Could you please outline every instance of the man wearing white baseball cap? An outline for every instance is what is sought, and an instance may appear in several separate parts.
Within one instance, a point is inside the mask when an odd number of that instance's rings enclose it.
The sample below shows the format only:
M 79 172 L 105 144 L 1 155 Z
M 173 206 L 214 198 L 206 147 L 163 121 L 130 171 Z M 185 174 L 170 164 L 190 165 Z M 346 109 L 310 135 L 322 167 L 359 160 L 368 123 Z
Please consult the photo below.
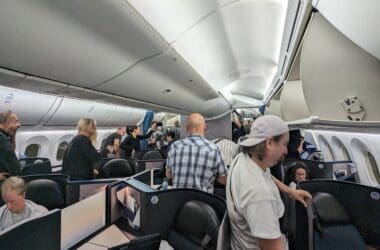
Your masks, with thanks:
M 266 115 L 258 118 L 252 125 L 249 135 L 241 138 L 242 152 L 235 158 L 229 171 L 226 190 L 228 212 L 231 225 L 231 249 L 265 249 L 278 250 L 287 249 L 285 242 L 282 238 L 280 228 L 279 220 L 282 216 L 284 212 L 284 206 L 280 196 L 279 189 L 302 203 L 306 206 L 304 199 L 312 197 L 308 192 L 301 190 L 293 190 L 271 176 L 269 168 L 277 164 L 287 153 L 287 146 L 289 139 L 289 130 L 287 124 L 278 117 L 270 115 Z

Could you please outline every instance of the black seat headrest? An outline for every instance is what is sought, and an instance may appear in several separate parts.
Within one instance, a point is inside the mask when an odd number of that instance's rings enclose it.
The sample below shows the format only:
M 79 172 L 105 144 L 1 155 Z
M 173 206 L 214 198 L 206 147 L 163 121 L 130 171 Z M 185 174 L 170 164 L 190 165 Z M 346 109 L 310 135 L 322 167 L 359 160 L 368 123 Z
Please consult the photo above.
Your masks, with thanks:
M 106 176 L 107 177 L 128 177 L 133 175 L 134 174 L 134 170 L 133 169 L 127 160 L 123 159 L 113 159 L 104 164 L 104 165 L 102 169 Z
M 347 224 L 351 223 L 350 217 L 346 210 L 340 202 L 333 196 L 327 193 L 318 192 L 318 193 L 313 194 L 313 198 L 312 201 L 314 209 L 317 215 L 320 222 L 324 225 L 336 225 Z
M 143 155 L 142 160 L 154 160 L 163 159 L 163 158 L 162 154 L 158 151 L 149 151 L 147 152 Z
M 211 238 L 212 242 L 216 241 L 219 227 L 220 225 L 220 221 L 214 209 L 209 205 L 201 201 L 189 201 L 181 207 L 178 213 L 175 221 L 174 230 L 175 230 L 190 240 L 197 244 L 201 244 L 204 239 L 206 235 Z
M 27 186 L 26 198 L 38 204 L 45 206 L 49 210 L 57 208 L 64 208 L 65 204 L 64 198 L 59 184 L 53 180 L 45 179 L 36 179 L 29 182 Z

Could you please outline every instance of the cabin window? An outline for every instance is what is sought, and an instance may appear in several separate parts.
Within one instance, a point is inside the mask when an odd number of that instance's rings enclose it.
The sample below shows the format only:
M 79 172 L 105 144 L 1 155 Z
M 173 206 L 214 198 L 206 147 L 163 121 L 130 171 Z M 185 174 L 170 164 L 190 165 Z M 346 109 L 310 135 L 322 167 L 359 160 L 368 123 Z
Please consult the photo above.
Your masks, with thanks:
M 40 145 L 38 144 L 31 144 L 26 147 L 24 155 L 26 155 L 28 157 L 38 157 L 39 152 L 40 148 Z
M 319 139 L 319 143 L 321 148 L 322 154 L 326 157 L 322 160 L 325 161 L 333 161 L 334 159 L 331 147 L 330 146 L 326 139 L 322 136 L 320 134 Z
M 342 148 L 340 149 L 342 149 L 342 153 L 344 158 L 344 160 L 350 160 L 351 162 L 351 158 L 348 152 L 346 147 L 342 144 Z
M 58 148 L 56 156 L 56 160 L 59 161 L 63 160 L 64 153 L 68 145 L 68 142 L 61 142 L 58 147 Z
M 367 165 L 371 168 L 373 176 L 377 182 L 378 183 L 380 183 L 380 172 L 378 166 L 374 157 L 370 152 L 366 151 L 365 150 L 364 154 L 366 161 Z
M 335 159 L 338 160 L 351 160 L 350 154 L 349 154 L 347 149 L 344 144 L 343 144 L 341 140 L 334 136 L 332 139 L 333 145 L 334 143 L 334 149 L 335 147 L 338 152 L 339 150 L 338 155 L 339 159 Z

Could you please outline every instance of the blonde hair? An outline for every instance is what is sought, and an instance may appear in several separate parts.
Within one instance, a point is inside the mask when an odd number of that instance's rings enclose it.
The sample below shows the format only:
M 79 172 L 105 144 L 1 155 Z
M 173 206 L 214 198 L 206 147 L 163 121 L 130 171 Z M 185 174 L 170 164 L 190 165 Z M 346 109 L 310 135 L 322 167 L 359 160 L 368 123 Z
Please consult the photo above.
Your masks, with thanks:
M 81 118 L 78 122 L 76 127 L 78 131 L 78 133 L 81 132 L 85 131 L 87 132 L 92 128 L 96 128 L 96 122 L 94 119 L 88 118 Z M 89 138 L 94 145 L 96 142 L 96 140 L 97 134 L 95 133 L 96 134 L 91 134 Z
M 20 195 L 21 195 L 25 194 L 26 190 L 26 187 L 25 182 L 22 178 L 14 176 L 5 180 L 2 185 L 1 188 L 2 193 L 4 193 L 8 191 L 15 191 Z

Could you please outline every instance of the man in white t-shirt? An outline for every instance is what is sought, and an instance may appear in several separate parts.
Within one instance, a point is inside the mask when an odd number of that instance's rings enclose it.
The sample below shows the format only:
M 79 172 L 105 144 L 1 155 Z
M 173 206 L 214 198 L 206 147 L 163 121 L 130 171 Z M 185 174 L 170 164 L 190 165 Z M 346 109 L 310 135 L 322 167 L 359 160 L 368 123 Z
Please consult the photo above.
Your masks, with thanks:
M 267 116 L 259 117 L 251 127 L 250 134 L 241 140 L 242 152 L 235 158 L 229 171 L 226 190 L 228 211 L 231 227 L 231 245 L 232 249 L 262 249 L 281 250 L 287 248 L 285 243 L 281 236 L 279 220 L 282 216 L 284 212 L 284 206 L 280 196 L 278 188 L 282 191 L 287 193 L 297 200 L 301 201 L 305 205 L 304 198 L 311 198 L 310 194 L 302 190 L 295 190 L 291 189 L 271 176 L 269 168 L 275 165 L 279 160 L 283 159 L 287 152 L 287 144 L 289 139 L 288 126 L 278 116 Z
M 1 189 L 1 194 L 3 199 L 6 204 L 0 207 L 0 231 L 4 230 L 11 226 L 30 218 L 34 218 L 42 216 L 48 212 L 46 208 L 31 201 L 25 199 L 25 195 L 26 189 L 25 183 L 23 179 L 19 177 L 10 177 L 2 184 Z

